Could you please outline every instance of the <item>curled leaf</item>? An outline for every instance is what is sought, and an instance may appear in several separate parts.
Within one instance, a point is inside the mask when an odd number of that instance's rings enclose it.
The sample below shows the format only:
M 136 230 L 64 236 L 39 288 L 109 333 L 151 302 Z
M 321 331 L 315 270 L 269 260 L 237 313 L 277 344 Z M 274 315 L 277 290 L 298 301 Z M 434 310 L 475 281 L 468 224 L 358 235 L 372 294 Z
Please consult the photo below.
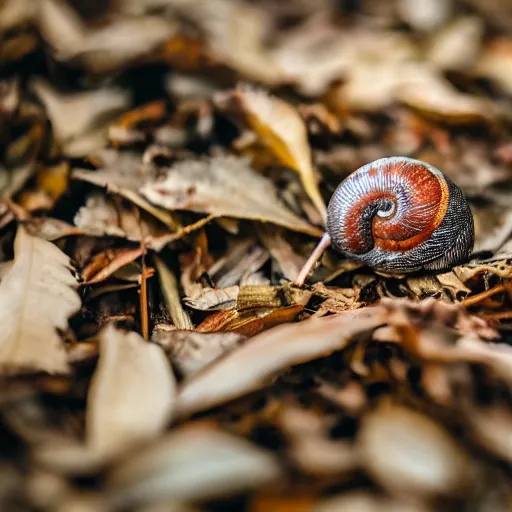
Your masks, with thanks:
M 325 203 L 318 188 L 317 181 L 312 163 L 312 155 L 308 140 L 308 136 L 306 126 L 298 111 L 291 105 L 276 97 L 272 97 L 260 90 L 240 86 L 234 93 L 241 106 L 242 111 L 251 129 L 255 132 L 259 139 L 278 159 L 284 165 L 296 171 L 299 175 L 305 190 L 325 222 L 327 213 Z

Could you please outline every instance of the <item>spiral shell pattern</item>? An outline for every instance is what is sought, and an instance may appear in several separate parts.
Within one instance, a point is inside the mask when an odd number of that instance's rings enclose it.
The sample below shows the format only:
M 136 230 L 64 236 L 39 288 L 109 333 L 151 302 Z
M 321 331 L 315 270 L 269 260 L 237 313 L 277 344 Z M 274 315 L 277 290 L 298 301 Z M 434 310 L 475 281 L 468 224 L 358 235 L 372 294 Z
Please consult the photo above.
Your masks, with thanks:
M 474 225 L 472 213 L 462 191 L 438 169 L 424 162 L 405 157 L 390 157 L 377 160 L 360 168 L 345 179 L 338 187 L 332 197 L 328 207 L 327 230 L 334 248 L 354 259 L 360 260 L 378 270 L 397 273 L 414 271 L 423 268 L 435 270 L 444 270 L 468 260 L 474 244 Z

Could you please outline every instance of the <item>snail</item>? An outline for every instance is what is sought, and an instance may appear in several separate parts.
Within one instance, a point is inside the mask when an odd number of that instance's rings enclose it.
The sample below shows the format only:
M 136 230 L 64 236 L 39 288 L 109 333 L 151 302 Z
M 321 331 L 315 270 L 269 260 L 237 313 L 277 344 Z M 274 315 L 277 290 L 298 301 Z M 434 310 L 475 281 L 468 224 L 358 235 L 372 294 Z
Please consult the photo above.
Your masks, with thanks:
M 405 157 L 389 157 L 379 159 L 360 168 L 347 177 L 336 189 L 328 205 L 326 232 L 295 280 L 295 284 L 302 285 L 318 260 L 329 246 L 353 259 L 361 261 L 375 270 L 390 274 L 404 274 L 422 269 L 444 271 L 468 260 L 472 251 L 474 242 L 474 223 L 470 208 L 461 190 L 439 170 L 428 163 Z

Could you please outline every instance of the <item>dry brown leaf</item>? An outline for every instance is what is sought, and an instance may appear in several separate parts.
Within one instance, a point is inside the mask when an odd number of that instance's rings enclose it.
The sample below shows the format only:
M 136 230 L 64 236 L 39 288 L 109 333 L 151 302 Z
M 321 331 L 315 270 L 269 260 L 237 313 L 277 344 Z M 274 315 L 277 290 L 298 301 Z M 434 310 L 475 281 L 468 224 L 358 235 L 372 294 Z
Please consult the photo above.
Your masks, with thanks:
M 465 71 L 473 67 L 479 54 L 485 27 L 482 19 L 475 16 L 466 16 L 456 20 L 439 33 L 435 34 L 428 50 L 427 56 L 427 60 L 433 63 L 443 69 Z
M 72 272 L 69 258 L 50 242 L 30 236 L 23 227 L 19 226 L 14 245 L 14 263 L 0 283 L 0 311 L 2 330 L 0 337 L 0 367 L 5 371 L 42 371 L 50 373 L 68 373 L 68 367 L 66 351 L 56 329 L 66 330 L 68 318 L 80 309 L 81 301 L 75 289 L 79 285 Z
M 281 470 L 277 459 L 271 454 L 246 441 L 216 429 L 192 425 L 173 432 L 159 442 L 148 447 L 143 451 L 122 462 L 112 470 L 108 478 L 109 493 L 113 503 L 119 508 L 158 501 L 163 499 L 184 500 L 202 500 L 234 494 L 273 482 L 280 476 Z
M 431 64 L 413 61 L 407 62 L 383 60 L 377 63 L 371 62 L 363 62 L 354 67 L 347 81 L 333 89 L 327 96 L 327 102 L 334 111 L 341 113 L 348 108 L 364 111 L 378 111 L 398 101 L 436 120 L 457 124 L 469 124 L 475 122 L 490 122 L 497 118 L 498 112 L 495 105 L 487 99 L 459 92 L 452 84 L 442 77 L 439 71 Z
M 511 95 L 512 91 L 512 38 L 501 38 L 493 41 L 486 47 L 477 65 L 477 71 L 480 75 L 488 78 L 493 81 L 506 92 Z
M 497 407 L 481 408 L 471 408 L 466 415 L 466 424 L 471 436 L 478 445 L 506 461 L 512 464 L 512 416 L 509 408 L 501 408 Z
M 38 9 L 38 4 L 30 0 L 5 0 L 0 7 L 0 31 L 4 32 L 30 21 L 36 16 Z
M 498 111 L 495 104 L 484 98 L 460 92 L 447 81 L 426 65 L 419 66 L 413 64 L 407 69 L 401 69 L 402 77 L 396 91 L 396 99 L 424 114 L 440 120 L 457 124 L 461 123 L 484 122 L 492 121 L 497 117 Z
M 175 275 L 164 262 L 161 258 L 155 256 L 155 263 L 159 276 L 163 295 L 171 318 L 176 328 L 181 329 L 193 329 L 193 324 L 188 314 L 184 309 L 181 302 L 178 285 L 178 281 Z
M 80 207 L 73 221 L 76 226 L 92 236 L 111 236 L 124 237 L 127 235 L 119 225 L 119 214 L 114 202 L 104 194 L 100 192 L 95 192 L 88 197 L 84 206 Z
M 97 150 L 105 145 L 107 140 L 106 124 L 109 116 L 113 120 L 118 113 L 128 107 L 130 102 L 130 94 L 120 89 L 107 88 L 69 94 L 64 94 L 58 91 L 41 79 L 34 79 L 30 85 L 44 104 L 48 115 L 52 123 L 53 130 L 56 138 L 62 146 L 63 151 L 69 156 L 75 157 L 84 156 Z M 94 144 L 81 147 L 80 140 L 84 135 L 91 135 L 90 141 Z M 76 144 L 75 149 L 72 144 Z
M 223 322 L 215 328 L 215 322 L 211 325 L 211 317 L 208 318 L 197 327 L 198 331 L 206 332 L 227 331 L 231 331 L 239 333 L 249 337 L 254 336 L 263 331 L 284 323 L 289 323 L 295 321 L 298 315 L 303 311 L 304 307 L 298 304 L 272 309 L 267 308 L 248 310 L 240 313 L 236 310 L 222 311 L 218 313 L 221 320 L 222 318 L 222 313 L 234 313 L 233 317 L 228 316 L 226 321 Z
M 306 306 L 312 294 L 310 291 L 290 286 L 286 283 L 281 286 L 270 286 L 266 285 L 260 286 L 257 285 L 253 286 L 248 285 L 240 287 L 237 303 L 237 310 L 241 311 L 249 309 L 266 308 L 277 308 L 289 305 L 296 305 Z
M 77 475 L 91 475 L 122 454 L 146 442 L 163 430 L 170 419 L 175 401 L 175 380 L 167 358 L 159 346 L 149 343 L 136 333 L 120 331 L 111 324 L 100 333 L 100 358 L 89 389 L 87 403 L 85 444 L 73 438 L 51 436 L 38 442 L 34 454 L 38 462 L 54 471 Z
M 252 339 L 217 363 L 212 365 L 186 383 L 179 391 L 177 407 L 177 415 L 184 416 L 221 404 L 262 387 L 274 376 L 285 368 L 319 358 L 341 349 L 355 336 L 376 327 L 385 321 L 385 311 L 381 308 L 375 307 L 318 319 L 314 318 L 300 323 L 273 329 Z
M 50 217 L 33 217 L 26 222 L 25 225 L 27 231 L 30 235 L 38 237 L 48 241 L 54 241 L 66 237 L 76 235 L 85 235 L 84 231 L 64 221 Z
M 296 278 L 306 261 L 308 257 L 297 253 L 294 247 L 286 240 L 286 230 L 273 228 L 262 224 L 258 228 L 258 233 L 264 245 L 278 265 L 285 278 L 292 281 Z
M 173 363 L 182 375 L 187 378 L 190 377 L 224 354 L 230 352 L 240 345 L 246 339 L 243 335 L 230 332 L 206 333 L 178 330 L 168 330 L 161 328 L 156 328 L 153 333 L 152 337 L 152 341 L 161 345 L 168 352 Z
M 208 267 L 208 274 L 215 283 L 217 287 L 222 288 L 241 283 L 246 278 L 256 271 L 267 261 L 269 256 L 267 251 L 261 246 L 253 236 L 241 239 L 236 238 L 229 241 L 227 250 L 225 255 L 221 257 Z
M 403 500 L 393 500 L 386 496 L 372 492 L 356 491 L 348 491 L 319 500 L 313 508 L 313 512 L 341 512 L 345 511 L 356 512 L 435 512 L 432 508 L 419 504 L 414 501 Z
M 160 16 L 115 17 L 109 24 L 96 27 L 86 27 L 77 14 L 66 2 L 57 0 L 41 0 L 41 7 L 38 19 L 39 28 L 43 36 L 52 47 L 58 60 L 78 60 L 87 68 L 93 72 L 100 73 L 115 70 L 123 64 L 130 64 L 132 60 L 144 56 L 174 34 L 176 30 L 176 26 L 172 21 Z
M 89 390 L 86 425 L 87 445 L 93 452 L 108 455 L 123 452 L 135 445 L 148 440 L 163 430 L 171 416 L 175 399 L 175 381 L 169 364 L 161 348 L 144 340 L 141 336 L 134 332 L 123 332 L 110 325 L 100 334 L 100 359 Z
M 501 278 L 508 279 L 512 278 L 512 266 L 509 259 L 502 259 L 501 258 L 475 263 L 470 263 L 453 268 L 453 271 L 460 280 L 465 283 L 476 277 L 483 275 L 487 273 L 495 275 Z
M 240 284 L 244 285 L 248 279 L 256 273 L 269 259 L 269 254 L 267 250 L 250 239 L 239 244 L 235 244 L 232 250 L 230 250 L 225 258 L 217 260 L 208 270 L 209 275 L 215 281 L 217 288 L 225 288 Z
M 344 440 L 332 440 L 325 437 L 312 435 L 314 436 L 304 436 L 295 440 L 292 444 L 291 449 L 291 456 L 295 464 L 303 471 L 308 474 L 320 476 L 331 475 L 342 475 L 349 474 L 355 470 L 358 466 L 358 455 L 351 442 Z
M 358 438 L 358 443 L 364 466 L 374 479 L 391 493 L 403 497 L 418 495 L 427 498 L 439 496 L 459 496 L 470 489 L 475 475 L 471 471 L 471 461 L 468 455 L 450 434 L 428 417 L 399 406 L 385 406 L 366 416 Z
M 183 300 L 190 308 L 206 311 L 221 310 L 232 309 L 236 307 L 238 297 L 240 288 L 237 284 L 226 288 L 202 288 L 197 296 L 193 297 L 187 297 Z
M 53 48 L 57 57 L 61 54 L 66 52 L 81 45 L 84 39 L 86 31 L 86 27 L 74 9 L 66 2 L 62 0 L 40 0 L 40 5 L 37 20 L 42 38 Z
M 138 193 L 139 188 L 147 181 L 155 180 L 155 169 L 151 166 L 144 166 L 140 155 L 130 152 L 123 152 L 107 149 L 94 156 L 100 161 L 101 168 L 95 171 L 91 171 L 83 169 L 73 169 L 72 174 L 73 179 L 84 181 L 106 189 L 110 192 L 117 193 L 146 211 L 159 220 L 174 232 L 180 227 L 169 213 L 152 205 Z
M 252 4 L 234 2 L 222 0 L 210 0 L 207 4 L 200 0 L 191 0 L 186 2 L 180 2 L 179 10 L 198 25 L 206 37 L 206 42 L 215 60 L 219 61 L 232 68 L 248 79 L 272 86 L 279 84 L 282 80 L 282 74 L 280 68 L 276 65 L 270 52 L 265 46 L 265 39 L 268 29 L 269 17 L 266 11 L 260 7 Z
M 402 20 L 409 24 L 420 32 L 430 32 L 440 28 L 451 16 L 453 9 L 453 1 L 449 0 L 399 0 L 397 3 L 397 11 Z
M 107 279 L 124 266 L 132 262 L 141 257 L 144 251 L 141 246 L 136 248 L 132 248 L 110 249 L 102 253 L 97 254 L 92 261 L 83 271 L 83 276 L 87 285 L 98 283 Z
M 305 123 L 299 113 L 293 106 L 278 98 L 270 96 L 262 90 L 246 87 L 239 87 L 234 91 L 234 96 L 238 102 L 250 128 L 255 132 L 261 143 L 267 147 L 277 158 L 284 165 L 294 170 L 299 174 L 303 187 L 325 222 L 327 213 L 325 203 L 318 188 L 317 179 L 312 162 L 312 155 Z
M 315 236 L 321 236 L 322 231 L 307 223 L 286 208 L 279 198 L 272 183 L 252 169 L 247 159 L 231 157 L 214 157 L 208 159 L 180 162 L 168 169 L 166 177 L 153 183 L 149 182 L 140 188 L 141 194 L 152 203 L 170 210 L 186 210 L 223 216 L 248 219 L 280 225 L 295 231 L 303 232 Z
M 312 96 L 318 96 L 324 93 L 330 84 L 340 79 L 348 79 L 357 67 L 371 62 L 375 64 L 380 62 L 403 63 L 416 59 L 419 51 L 412 43 L 409 37 L 402 33 L 376 29 L 371 30 L 342 28 L 333 24 L 329 10 L 299 25 L 282 38 L 274 53 L 276 61 L 283 71 L 285 80 L 296 83 L 300 92 Z

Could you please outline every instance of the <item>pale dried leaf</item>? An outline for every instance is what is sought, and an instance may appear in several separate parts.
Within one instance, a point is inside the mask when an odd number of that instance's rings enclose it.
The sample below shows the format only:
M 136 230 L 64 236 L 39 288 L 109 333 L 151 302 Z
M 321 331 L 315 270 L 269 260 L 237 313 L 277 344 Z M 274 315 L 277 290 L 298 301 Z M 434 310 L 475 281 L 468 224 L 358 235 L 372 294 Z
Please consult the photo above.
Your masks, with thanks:
M 104 72 L 114 70 L 123 64 L 129 63 L 135 58 L 143 56 L 172 36 L 177 31 L 174 23 L 164 17 L 151 16 L 121 17 L 114 18 L 108 25 L 87 28 L 78 15 L 66 2 L 58 0 L 41 0 L 41 4 L 38 19 L 39 28 L 43 37 L 54 50 L 55 57 L 59 60 L 79 59 L 88 68 L 94 72 Z
M 4 32 L 30 21 L 36 16 L 38 4 L 32 0 L 4 0 L 0 6 L 0 32 Z
M 364 63 L 395 62 L 406 62 L 417 58 L 418 50 L 407 35 L 396 32 L 383 30 L 343 29 L 333 24 L 331 20 L 326 20 L 326 14 L 312 17 L 309 21 L 299 26 L 282 38 L 279 46 L 274 53 L 276 61 L 281 67 L 286 80 L 297 84 L 299 91 L 307 95 L 318 96 L 325 92 L 331 83 L 341 78 L 348 79 L 356 67 Z
M 179 329 L 193 329 L 193 324 L 188 314 L 184 309 L 181 302 L 178 285 L 178 281 L 174 273 L 164 262 L 161 258 L 155 256 L 155 262 L 160 279 L 162 290 L 168 311 L 175 326 Z
M 466 16 L 458 19 L 445 28 L 444 30 L 434 36 L 427 54 L 427 60 L 433 63 L 443 69 L 464 71 L 473 66 L 479 54 L 485 27 L 482 19 L 475 16 Z
M 512 417 L 510 409 L 491 407 L 489 408 L 475 408 L 470 410 L 466 416 L 466 420 L 469 427 L 470 434 L 477 444 L 511 464 L 512 462 Z
M 209 159 L 181 162 L 168 169 L 166 177 L 162 180 L 143 185 L 140 192 L 152 203 L 170 210 L 186 210 L 223 216 L 256 220 L 280 225 L 295 231 L 302 232 L 321 237 L 321 231 L 307 223 L 286 208 L 279 198 L 271 182 L 252 169 L 247 159 L 231 157 L 214 157 Z
M 419 495 L 424 497 L 460 495 L 472 485 L 471 462 L 468 455 L 450 434 L 432 420 L 425 416 L 402 407 L 389 405 L 385 406 L 366 416 L 358 437 L 358 441 L 363 464 L 372 477 L 388 491 L 399 496 Z
M 96 73 L 103 73 L 114 70 L 123 65 L 129 64 L 134 60 L 145 56 L 175 34 L 177 28 L 174 22 L 161 16 L 141 16 L 135 17 L 118 18 L 115 22 L 96 29 L 89 30 L 81 44 L 74 48 L 68 49 L 62 57 L 66 59 L 73 58 L 79 58 L 87 68 Z
M 189 307 L 200 310 L 221 310 L 232 309 L 236 307 L 238 297 L 240 288 L 237 284 L 226 288 L 202 288 L 197 296 L 193 297 L 186 297 L 184 300 Z
M 50 217 L 32 217 L 25 225 L 27 231 L 30 235 L 38 237 L 48 241 L 55 241 L 61 238 L 74 235 L 85 235 L 84 231 L 62 220 Z
M 408 503 L 407 499 L 403 501 L 393 500 L 380 494 L 370 492 L 358 491 L 347 491 L 318 501 L 312 509 L 312 512 L 411 512 L 432 512 L 435 510 L 413 501 Z
M 182 3 L 180 10 L 199 25 L 206 36 L 206 41 L 215 58 L 232 68 L 248 79 L 257 81 L 271 86 L 279 84 L 283 79 L 281 70 L 275 62 L 271 53 L 265 46 L 265 40 L 270 20 L 265 10 L 255 5 L 222 0 L 211 0 L 206 3 L 201 0 L 191 0 Z
M 281 471 L 278 461 L 274 456 L 242 439 L 211 428 L 193 426 L 173 432 L 161 441 L 124 461 L 113 469 L 108 479 L 111 498 L 118 508 L 157 501 L 164 499 L 185 500 L 202 500 L 229 495 L 261 486 L 274 481 L 280 476 Z
M 238 251 L 244 247 L 242 245 L 231 252 L 225 261 L 225 265 L 220 269 L 218 268 L 221 261 L 217 261 L 209 271 L 211 277 L 215 280 L 217 287 L 222 288 L 230 287 L 238 284 L 243 285 L 248 277 L 252 275 L 259 270 L 269 260 L 269 254 L 266 249 L 257 244 L 249 244 L 244 252 Z M 239 258 L 235 258 L 238 253 Z
M 397 10 L 402 19 L 418 30 L 428 32 L 437 29 L 443 25 L 450 16 L 453 8 L 453 0 L 399 0 L 397 3 Z
M 468 287 L 467 288 L 464 284 L 456 275 L 454 272 L 450 271 L 450 272 L 439 274 L 436 277 L 443 287 L 451 292 L 454 298 L 460 298 L 472 292 Z
M 256 133 L 259 139 L 278 159 L 284 165 L 296 171 L 299 175 L 305 190 L 325 222 L 327 213 L 325 203 L 318 188 L 317 179 L 312 163 L 312 155 L 305 123 L 295 108 L 279 98 L 270 96 L 262 90 L 246 87 L 240 87 L 235 90 L 235 98 L 240 102 L 241 108 L 251 129 Z
M 86 33 L 86 28 L 77 13 L 73 10 L 69 4 L 61 0 L 40 0 L 40 6 L 37 19 L 41 35 L 46 42 L 54 48 L 57 57 L 71 48 L 77 48 L 82 44 Z
M 401 70 L 402 76 L 396 92 L 396 98 L 405 104 L 424 113 L 432 116 L 438 119 L 457 124 L 484 121 L 493 121 L 497 116 L 498 112 L 495 104 L 484 98 L 460 92 L 446 80 L 440 76 L 437 72 L 426 65 L 413 64 Z
M 151 181 L 155 179 L 156 173 L 154 167 L 143 165 L 141 155 L 129 152 L 122 152 L 109 149 L 99 152 L 96 156 L 102 162 L 103 167 L 95 171 L 91 171 L 83 169 L 73 169 L 71 177 L 75 179 L 85 181 L 120 195 L 149 213 L 167 226 L 174 232 L 180 227 L 170 214 L 152 205 L 137 193 L 139 189 L 146 181 Z
M 484 51 L 477 65 L 477 71 L 480 75 L 490 79 L 506 92 L 512 95 L 512 40 L 508 38 L 503 38 L 492 41 Z
M 232 332 L 204 333 L 190 331 L 155 329 L 152 336 L 152 341 L 157 343 L 164 347 L 169 354 L 173 363 L 183 376 L 188 378 L 197 373 L 213 361 L 217 359 L 221 356 L 237 348 L 245 339 L 243 335 Z
M 305 436 L 294 441 L 291 448 L 291 456 L 300 469 L 308 474 L 317 475 L 330 475 L 349 474 L 355 470 L 358 466 L 358 455 L 352 444 L 344 440 L 340 441 L 334 441 L 324 437 L 318 436 Z
M 116 236 L 121 237 L 126 236 L 124 232 L 118 225 L 118 212 L 113 202 L 102 193 L 93 193 L 87 199 L 85 205 L 80 208 L 75 216 L 73 221 L 75 225 L 83 230 L 92 236 Z
M 380 306 L 363 310 L 346 312 L 338 315 L 319 319 L 313 318 L 300 323 L 274 328 L 255 337 L 217 363 L 210 366 L 182 386 L 178 394 L 177 415 L 184 416 L 226 402 L 262 387 L 279 372 L 288 367 L 322 357 L 345 347 L 352 337 L 377 327 L 385 321 L 385 312 Z
M 31 83 L 32 88 L 44 104 L 52 124 L 55 136 L 60 143 L 68 143 L 73 140 L 77 140 L 96 125 L 99 121 L 106 122 L 106 116 L 112 117 L 129 106 L 130 100 L 129 93 L 120 89 L 104 88 L 88 91 L 65 94 L 58 91 L 41 79 L 34 79 Z
M 119 331 L 110 324 L 100 335 L 100 359 L 89 390 L 86 424 L 88 446 L 93 451 L 104 455 L 119 453 L 153 437 L 164 429 L 171 416 L 175 399 L 175 380 L 168 362 L 163 352 L 159 346 L 149 343 L 136 333 Z
M 56 329 L 66 330 L 68 318 L 80 309 L 81 301 L 75 289 L 78 284 L 71 271 L 70 259 L 50 242 L 30 236 L 22 226 L 17 231 L 14 247 L 14 263 L 11 268 L 5 275 L 0 285 L 0 322 L 3 327 L 0 336 L 0 366 L 3 370 L 14 371 L 28 370 L 55 373 L 67 373 L 68 365 L 65 349 Z

